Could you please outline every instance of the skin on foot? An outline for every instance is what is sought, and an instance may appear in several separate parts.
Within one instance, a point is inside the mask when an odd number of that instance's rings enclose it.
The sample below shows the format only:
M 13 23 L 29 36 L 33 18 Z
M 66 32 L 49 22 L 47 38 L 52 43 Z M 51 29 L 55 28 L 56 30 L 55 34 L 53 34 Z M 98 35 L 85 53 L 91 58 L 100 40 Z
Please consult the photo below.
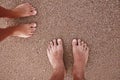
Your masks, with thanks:
M 24 3 L 24 4 L 19 5 L 15 8 L 11 10 L 15 13 L 15 17 L 26 17 L 30 16 L 38 14 L 37 13 L 37 12 L 34 7 L 31 7 L 33 6 L 28 3 Z
M 33 23 L 29 24 L 22 24 L 11 28 L 14 30 L 12 36 L 22 37 L 23 38 L 27 38 L 32 36 L 34 31 L 36 30 L 36 23 Z
M 77 73 L 75 74 L 82 72 L 84 72 L 84 70 L 88 60 L 89 50 L 89 49 L 86 43 L 79 39 L 78 40 L 74 39 L 73 38 L 72 44 L 73 50 L 74 62 L 73 69 L 73 73 Z
M 55 40 L 57 39 L 55 39 L 49 43 L 47 50 L 47 54 L 50 62 L 54 70 L 55 69 L 61 69 L 65 70 L 64 62 L 63 61 L 63 47 L 62 40 L 60 39 Z

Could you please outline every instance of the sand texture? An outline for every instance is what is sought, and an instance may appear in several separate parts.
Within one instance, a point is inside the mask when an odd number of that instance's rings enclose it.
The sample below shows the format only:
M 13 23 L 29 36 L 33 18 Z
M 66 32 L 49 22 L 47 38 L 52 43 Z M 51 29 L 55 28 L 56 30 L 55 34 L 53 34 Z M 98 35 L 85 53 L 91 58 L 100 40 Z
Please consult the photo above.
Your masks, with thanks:
M 39 13 L 35 16 L 29 17 L 30 18 L 14 19 L 0 19 L 0 28 L 3 28 L 8 26 L 22 23 L 26 23 L 37 22 L 37 29 L 33 37 L 26 39 L 14 37 L 10 37 L 1 42 L 0 43 L 0 80 L 48 80 L 52 72 L 52 68 L 48 60 L 48 58 L 46 52 L 47 45 L 49 41 L 55 38 L 62 38 L 64 42 L 64 59 L 67 70 L 67 74 L 65 78 L 65 80 L 73 80 L 72 77 L 71 72 L 73 61 L 71 42 L 73 38 L 80 38 L 86 42 L 87 42 L 90 48 L 90 54 L 88 64 L 86 68 L 85 74 L 86 80 L 120 80 L 120 0 L 0 0 L 0 5 L 9 9 L 13 8 L 19 4 L 27 2 L 31 3 L 33 6 L 37 8 L 38 12 Z

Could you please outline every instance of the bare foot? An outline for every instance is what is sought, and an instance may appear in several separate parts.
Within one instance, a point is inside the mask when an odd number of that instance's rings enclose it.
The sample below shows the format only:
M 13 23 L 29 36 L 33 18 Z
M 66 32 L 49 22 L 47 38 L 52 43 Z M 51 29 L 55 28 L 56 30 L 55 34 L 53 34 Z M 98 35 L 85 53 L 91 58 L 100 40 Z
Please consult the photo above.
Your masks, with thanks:
M 16 14 L 14 14 L 16 18 L 17 17 L 26 17 L 34 15 L 38 14 L 37 13 L 37 12 L 34 7 L 31 7 L 33 6 L 28 3 L 24 3 L 24 4 L 19 5 L 15 8 L 11 10 Z
M 84 77 L 83 74 L 84 76 L 84 71 L 87 61 L 88 61 L 89 49 L 87 46 L 88 45 L 79 39 L 77 41 L 75 38 L 72 42 L 73 50 L 74 61 L 73 70 L 73 74 L 79 77 Z
M 32 36 L 34 31 L 36 30 L 36 23 L 33 23 L 29 24 L 22 24 L 11 28 L 14 30 L 12 36 L 23 37 L 23 38 L 27 38 Z
M 65 70 L 65 68 L 63 60 L 63 47 L 62 40 L 60 39 L 56 39 L 58 40 L 54 39 L 53 42 L 52 40 L 48 46 L 47 53 L 47 54 L 50 62 L 54 70 L 55 69 L 61 69 Z

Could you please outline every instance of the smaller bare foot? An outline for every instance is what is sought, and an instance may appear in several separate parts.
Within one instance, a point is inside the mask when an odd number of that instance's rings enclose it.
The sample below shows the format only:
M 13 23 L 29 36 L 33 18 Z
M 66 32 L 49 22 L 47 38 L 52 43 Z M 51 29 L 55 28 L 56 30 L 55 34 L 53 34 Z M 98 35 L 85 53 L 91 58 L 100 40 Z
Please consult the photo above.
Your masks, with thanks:
M 12 36 L 23 37 L 23 38 L 27 38 L 32 36 L 34 31 L 36 30 L 36 23 L 33 23 L 29 24 L 22 24 L 11 28 L 14 30 Z
M 34 15 L 38 14 L 37 13 L 37 12 L 34 7 L 31 7 L 33 6 L 28 3 L 23 3 L 25 4 L 18 5 L 16 8 L 12 9 L 13 13 L 16 13 L 14 14 L 16 18 L 22 17 L 26 17 Z
M 73 72 L 74 76 L 75 76 L 79 77 L 75 79 L 79 80 L 80 77 L 82 79 L 84 76 L 84 70 L 88 60 L 89 50 L 89 48 L 88 48 L 86 43 L 85 43 L 79 39 L 78 40 L 74 39 L 72 42 L 73 49 L 74 63 L 73 68 Z
M 58 69 L 62 70 L 61 69 L 65 71 L 65 68 L 63 60 L 63 47 L 62 40 L 60 39 L 55 40 L 57 39 L 55 39 L 49 43 L 47 50 L 47 54 L 50 62 L 53 68 L 53 69 L 57 69 L 60 70 Z

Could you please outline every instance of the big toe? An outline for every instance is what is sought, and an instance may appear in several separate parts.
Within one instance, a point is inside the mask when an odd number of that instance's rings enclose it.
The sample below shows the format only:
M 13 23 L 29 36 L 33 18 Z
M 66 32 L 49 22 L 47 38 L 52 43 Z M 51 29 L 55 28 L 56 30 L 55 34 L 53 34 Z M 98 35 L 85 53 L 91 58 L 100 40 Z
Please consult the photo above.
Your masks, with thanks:
M 34 9 L 31 9 L 30 13 L 32 14 L 30 15 L 36 15 L 37 13 L 38 12 Z
M 30 26 L 32 28 L 34 28 L 38 25 L 35 23 L 31 23 Z
M 62 39 L 57 39 L 57 41 L 58 45 L 62 45 L 63 41 L 62 43 Z
M 77 40 L 75 39 L 73 39 L 72 44 L 73 46 L 77 46 Z

